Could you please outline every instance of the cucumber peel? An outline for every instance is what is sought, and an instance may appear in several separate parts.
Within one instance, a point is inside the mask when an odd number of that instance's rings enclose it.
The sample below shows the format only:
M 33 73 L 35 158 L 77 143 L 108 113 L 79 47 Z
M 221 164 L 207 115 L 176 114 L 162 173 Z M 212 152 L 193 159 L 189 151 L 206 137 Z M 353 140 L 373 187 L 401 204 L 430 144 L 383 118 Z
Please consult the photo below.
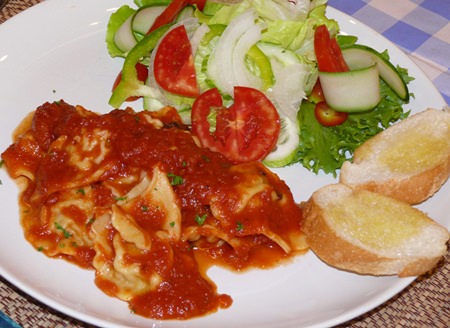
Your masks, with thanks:
M 372 62 L 372 65 L 367 67 L 355 69 L 343 72 L 319 72 L 320 81 L 327 104 L 337 111 L 344 112 L 361 112 L 371 110 L 378 104 L 381 99 L 379 77 L 378 69 L 376 64 Z
M 126 53 L 120 49 L 117 45 L 115 41 L 115 36 L 117 32 L 129 17 L 133 16 L 136 10 L 126 5 L 121 6 L 116 12 L 112 14 L 108 22 L 106 37 L 106 41 L 108 52 L 111 57 L 126 57 Z
M 168 6 L 160 4 L 162 5 L 150 5 L 139 8 L 133 16 L 132 23 L 131 22 L 133 32 L 142 35 L 146 35 L 149 30 L 153 24 L 155 20 L 164 10 Z
M 297 149 L 300 139 L 299 132 L 299 128 L 298 121 L 294 119 L 294 121 L 287 117 L 280 117 L 281 126 L 280 133 L 277 143 L 272 152 L 267 155 L 263 162 L 266 166 L 274 168 L 278 167 L 282 167 L 287 165 L 293 162 L 297 155 Z
M 405 82 L 398 71 L 391 62 L 387 59 L 380 53 L 374 49 L 368 46 L 356 44 L 352 45 L 352 46 L 342 49 L 342 51 L 344 58 L 352 60 L 357 60 L 357 58 L 365 57 L 369 57 L 377 64 L 379 73 L 380 76 L 383 80 L 395 93 L 399 98 L 405 102 L 409 102 L 409 93 L 408 88 Z
M 126 53 L 130 50 L 136 45 L 137 41 L 134 35 L 132 27 L 132 23 L 134 16 L 135 15 L 131 15 L 120 27 L 116 32 L 113 39 L 116 46 L 121 51 L 126 54 Z
M 374 49 L 364 45 L 353 44 L 342 49 L 342 54 L 351 71 L 343 72 L 319 72 L 320 80 L 326 101 L 333 109 L 343 112 L 358 112 L 367 111 L 375 108 L 381 99 L 379 78 L 381 78 L 390 89 L 404 102 L 408 102 L 409 98 L 409 92 L 406 84 L 399 72 L 388 59 Z

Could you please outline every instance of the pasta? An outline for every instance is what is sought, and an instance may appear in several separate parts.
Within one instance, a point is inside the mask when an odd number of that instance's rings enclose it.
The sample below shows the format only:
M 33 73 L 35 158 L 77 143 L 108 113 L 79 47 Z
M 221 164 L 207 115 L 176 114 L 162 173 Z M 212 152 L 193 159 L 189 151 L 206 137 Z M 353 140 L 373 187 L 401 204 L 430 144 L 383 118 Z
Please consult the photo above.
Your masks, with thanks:
M 223 265 L 233 270 L 275 265 L 292 256 L 305 252 L 307 247 L 300 229 L 302 215 L 287 185 L 259 162 L 232 165 L 221 155 L 199 147 L 197 143 L 174 109 L 167 107 L 158 112 L 135 112 L 131 109 L 117 110 L 102 115 L 60 101 L 39 106 L 30 118 L 23 122 L 10 147 L 1 154 L 9 175 L 20 185 L 21 223 L 26 239 L 38 250 L 50 257 L 64 259 L 84 268 L 95 270 L 95 283 L 104 293 L 128 302 L 133 313 L 147 317 L 161 319 L 186 319 L 207 314 L 231 306 L 231 296 L 217 293 L 215 285 L 200 268 L 210 265 Z

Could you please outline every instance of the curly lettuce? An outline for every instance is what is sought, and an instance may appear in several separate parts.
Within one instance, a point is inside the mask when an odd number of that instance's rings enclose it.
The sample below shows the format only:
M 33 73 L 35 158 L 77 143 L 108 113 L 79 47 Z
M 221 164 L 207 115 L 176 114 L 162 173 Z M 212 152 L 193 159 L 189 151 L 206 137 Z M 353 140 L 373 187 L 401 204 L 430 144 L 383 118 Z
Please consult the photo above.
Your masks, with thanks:
M 406 103 L 399 98 L 395 93 L 384 81 L 380 79 L 380 83 L 381 101 L 374 109 L 368 112 L 351 114 L 343 124 L 337 126 L 329 127 L 322 126 L 317 120 L 314 115 L 314 110 L 315 104 L 308 102 L 304 102 L 301 107 L 297 117 L 300 128 L 300 142 L 297 151 L 297 155 L 293 162 L 299 162 L 306 168 L 317 174 L 321 170 L 327 174 L 333 174 L 335 177 L 345 160 L 351 160 L 355 150 L 364 142 L 368 139 L 377 134 L 396 122 L 405 118 L 409 115 L 409 111 L 405 112 L 403 107 Z M 397 68 L 405 82 L 408 83 L 414 79 L 408 75 L 408 70 L 397 66 Z M 389 59 L 387 50 L 382 55 Z

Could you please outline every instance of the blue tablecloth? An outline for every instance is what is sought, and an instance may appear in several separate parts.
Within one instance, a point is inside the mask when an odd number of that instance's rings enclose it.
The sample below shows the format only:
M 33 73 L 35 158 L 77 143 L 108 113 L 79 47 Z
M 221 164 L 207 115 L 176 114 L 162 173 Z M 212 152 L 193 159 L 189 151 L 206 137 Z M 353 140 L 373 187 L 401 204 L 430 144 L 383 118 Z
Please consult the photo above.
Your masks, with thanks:
M 19 325 L 5 314 L 4 313 L 0 311 L 0 328 L 20 328 L 21 326 Z
M 328 5 L 348 14 L 374 29 L 401 48 L 422 69 L 443 95 L 446 102 L 450 105 L 450 0 L 445 0 L 329 0 Z

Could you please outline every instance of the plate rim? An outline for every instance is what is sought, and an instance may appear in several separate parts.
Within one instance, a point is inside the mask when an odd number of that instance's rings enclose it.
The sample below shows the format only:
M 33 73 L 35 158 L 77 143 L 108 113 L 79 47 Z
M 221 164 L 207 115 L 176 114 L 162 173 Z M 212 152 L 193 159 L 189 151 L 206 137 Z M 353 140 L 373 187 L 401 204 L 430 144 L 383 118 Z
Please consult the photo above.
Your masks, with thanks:
M 28 284 L 13 277 L 9 273 L 0 262 L 0 274 L 10 283 L 21 290 L 23 292 L 50 307 L 62 313 L 79 320 L 96 325 L 108 325 L 111 327 L 123 327 L 123 326 L 90 316 L 59 303 L 55 300 L 46 296 Z M 323 322 L 307 326 L 310 327 L 319 327 L 339 324 L 355 318 L 373 309 L 389 300 L 402 291 L 414 281 L 415 277 L 411 278 L 404 278 L 391 286 L 384 294 L 379 295 L 377 301 L 372 301 L 370 307 L 349 313 L 347 310 L 347 315 L 341 315 Z M 57 0 L 47 0 L 33 6 L 9 19 L 0 26 L 0 31 L 9 28 L 21 20 L 30 17 L 37 15 L 45 9 L 45 7 L 51 7 Z M 342 16 L 357 22 L 357 24 L 364 26 L 365 29 L 369 29 L 384 38 L 390 49 L 391 47 L 399 49 L 399 47 L 362 22 L 328 5 L 327 12 L 328 17 L 335 15 Z M 446 104 L 440 92 L 436 89 L 441 97 L 443 104 Z M 411 59 L 409 59 L 411 64 L 420 69 Z M 426 78 L 427 82 L 434 86 L 430 80 Z M 88 0 L 84 0 L 83 4 L 88 3 Z M 393 288 L 395 290 L 393 295 L 391 289 Z M 119 1 L 124 4 L 127 1 Z M 331 10 L 331 16 L 328 10 Z M 341 25 L 340 21 L 337 22 Z

